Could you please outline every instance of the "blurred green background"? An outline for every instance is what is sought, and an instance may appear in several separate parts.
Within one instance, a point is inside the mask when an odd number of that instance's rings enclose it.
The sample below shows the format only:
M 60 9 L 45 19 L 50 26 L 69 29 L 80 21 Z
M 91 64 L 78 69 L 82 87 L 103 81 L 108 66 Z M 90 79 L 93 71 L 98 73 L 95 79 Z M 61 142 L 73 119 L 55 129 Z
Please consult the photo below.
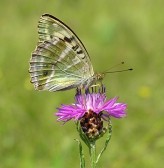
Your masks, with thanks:
M 74 90 L 52 93 L 35 91 L 30 81 L 28 71 L 31 52 L 34 50 L 38 40 L 37 27 L 37 23 L 40 16 L 44 13 L 49 13 L 60 19 L 72 28 L 83 42 L 90 54 L 95 71 L 103 71 L 124 60 L 126 64 L 117 69 L 122 69 L 131 67 L 135 70 L 130 72 L 110 74 L 105 78 L 104 83 L 107 88 L 107 93 L 108 97 L 119 96 L 119 101 L 128 103 L 128 116 L 122 120 L 112 119 L 113 127 L 113 135 L 109 146 L 100 160 L 98 168 L 136 168 L 140 167 L 145 168 L 162 168 L 164 164 L 164 113 L 163 108 L 164 86 L 164 1 L 160 0 L 125 1 L 111 0 L 55 0 L 51 1 L 39 0 L 31 1 L 33 0 L 1 0 L 0 5 L 0 102 L 0 168 L 66 168 L 79 167 L 79 160 L 77 143 L 73 140 L 78 137 L 75 127 L 75 124 L 71 121 L 64 125 L 56 121 L 54 114 L 62 103 L 69 104 L 74 102 Z M 87 158 L 87 149 L 85 148 Z

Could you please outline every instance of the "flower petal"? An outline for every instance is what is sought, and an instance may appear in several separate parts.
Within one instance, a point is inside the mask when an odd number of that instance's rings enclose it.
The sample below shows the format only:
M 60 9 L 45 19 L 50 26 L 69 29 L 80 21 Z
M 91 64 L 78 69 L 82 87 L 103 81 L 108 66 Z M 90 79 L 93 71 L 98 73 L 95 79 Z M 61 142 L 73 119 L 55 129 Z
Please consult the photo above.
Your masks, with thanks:
M 114 117 L 117 118 L 121 118 L 126 116 L 126 112 L 125 111 L 127 107 L 127 105 L 123 103 L 116 103 L 116 102 L 118 98 L 114 98 L 106 102 L 102 108 L 102 111 L 104 111 L 108 112 L 109 115 Z
M 56 116 L 60 117 L 56 120 L 60 121 L 64 121 L 65 122 L 69 120 L 73 119 L 77 120 L 83 116 L 85 112 L 84 110 L 74 105 L 63 105 L 59 108 L 58 109 L 58 113 L 57 111 Z

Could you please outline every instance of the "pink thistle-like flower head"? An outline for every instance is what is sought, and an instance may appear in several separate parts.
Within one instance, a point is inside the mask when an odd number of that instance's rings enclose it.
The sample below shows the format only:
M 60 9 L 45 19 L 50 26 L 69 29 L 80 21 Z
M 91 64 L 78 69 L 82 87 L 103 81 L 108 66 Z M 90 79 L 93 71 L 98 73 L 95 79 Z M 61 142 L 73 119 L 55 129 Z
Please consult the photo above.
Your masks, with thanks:
M 61 121 L 66 122 L 72 119 L 76 120 L 74 121 L 79 121 L 81 128 L 83 132 L 89 139 L 93 140 L 97 139 L 105 132 L 106 128 L 103 127 L 103 123 L 102 119 L 107 120 L 111 118 L 109 117 L 121 118 L 127 115 L 125 111 L 127 107 L 127 105 L 123 103 L 117 103 L 117 97 L 107 100 L 106 99 L 105 89 L 106 88 L 102 87 L 100 92 L 100 89 L 99 92 L 94 92 L 90 93 L 88 89 L 85 94 L 81 94 L 81 90 L 77 90 L 77 92 L 75 96 L 75 103 L 71 105 L 61 105 L 61 106 L 56 114 L 57 117 L 58 115 L 58 121 Z

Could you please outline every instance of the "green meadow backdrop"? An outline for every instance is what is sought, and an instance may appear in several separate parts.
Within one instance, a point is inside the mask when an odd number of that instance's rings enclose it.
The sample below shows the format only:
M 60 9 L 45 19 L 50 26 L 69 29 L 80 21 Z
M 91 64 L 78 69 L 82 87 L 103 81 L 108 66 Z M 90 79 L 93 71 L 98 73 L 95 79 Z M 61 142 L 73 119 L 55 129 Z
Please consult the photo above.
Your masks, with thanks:
M 74 122 L 70 121 L 64 125 L 56 121 L 55 113 L 57 108 L 63 103 L 68 104 L 73 103 L 75 90 L 51 93 L 47 91 L 43 92 L 35 91 L 30 81 L 28 70 L 31 53 L 34 50 L 38 40 L 37 27 L 37 23 L 40 16 L 44 13 L 50 13 L 63 21 L 73 29 L 85 45 L 90 55 L 95 71 L 103 71 L 123 61 L 126 63 L 120 67 L 116 68 L 118 70 L 131 67 L 135 70 L 131 72 L 116 73 L 107 75 L 104 80 L 107 90 L 107 97 L 119 96 L 119 101 L 128 103 L 128 108 L 127 117 L 119 120 L 112 118 L 113 128 L 113 133 L 111 142 L 100 161 L 98 167 L 101 168 L 136 168 L 140 167 L 145 168 L 162 168 L 164 164 L 164 103 L 163 105 L 164 96 L 164 1 L 160 0 L 125 1 L 111 0 L 53 0 L 49 1 L 41 0 L 1 0 L 0 5 L 0 168 L 66 168 L 79 167 L 78 145 L 73 139 L 78 138 Z M 85 150 L 87 167 L 89 167 L 89 160 L 86 147 Z M 99 148 L 104 143 L 100 140 Z

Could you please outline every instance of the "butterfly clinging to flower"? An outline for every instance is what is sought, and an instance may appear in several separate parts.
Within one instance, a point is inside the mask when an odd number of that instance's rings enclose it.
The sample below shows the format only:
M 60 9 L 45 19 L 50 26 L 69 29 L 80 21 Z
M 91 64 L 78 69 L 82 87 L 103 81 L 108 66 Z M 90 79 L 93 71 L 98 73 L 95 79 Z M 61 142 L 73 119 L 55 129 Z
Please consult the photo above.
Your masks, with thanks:
M 83 44 L 74 32 L 66 25 L 61 21 L 55 17 L 49 14 L 43 14 L 39 20 L 38 27 L 39 41 L 36 49 L 32 52 L 32 56 L 30 60 L 30 66 L 29 71 L 31 78 L 31 82 L 33 83 L 36 90 L 44 90 L 55 91 L 66 90 L 74 88 L 87 88 L 92 85 L 98 80 L 102 80 L 104 73 L 100 74 L 94 73 L 90 58 L 88 53 Z

